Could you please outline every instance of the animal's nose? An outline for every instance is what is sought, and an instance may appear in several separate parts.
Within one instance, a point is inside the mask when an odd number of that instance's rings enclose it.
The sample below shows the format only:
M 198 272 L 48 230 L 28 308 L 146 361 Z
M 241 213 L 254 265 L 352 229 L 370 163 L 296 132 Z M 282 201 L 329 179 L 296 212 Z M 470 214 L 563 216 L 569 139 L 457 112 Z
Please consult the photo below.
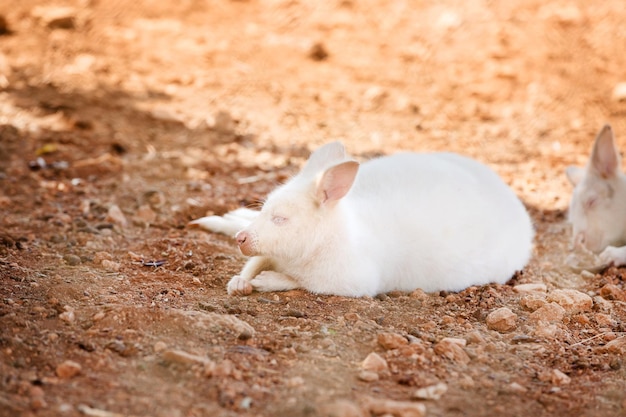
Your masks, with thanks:
M 239 246 L 243 245 L 247 240 L 248 238 L 248 234 L 245 232 L 242 231 L 236 234 L 236 240 Z

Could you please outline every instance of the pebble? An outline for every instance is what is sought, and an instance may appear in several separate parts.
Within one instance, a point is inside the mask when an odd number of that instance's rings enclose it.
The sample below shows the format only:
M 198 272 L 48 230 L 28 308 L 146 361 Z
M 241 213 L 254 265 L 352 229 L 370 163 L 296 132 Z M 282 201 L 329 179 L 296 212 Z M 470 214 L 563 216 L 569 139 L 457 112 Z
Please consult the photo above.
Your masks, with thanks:
M 364 404 L 371 414 L 378 416 L 383 415 L 392 415 L 395 417 L 424 417 L 426 414 L 426 409 L 425 404 L 407 401 L 398 401 L 368 397 L 364 399 Z
M 358 375 L 358 379 L 365 382 L 373 382 L 379 380 L 379 374 L 376 372 L 363 369 L 363 370 L 360 371 Z
M 322 43 L 318 42 L 316 42 L 310 47 L 308 55 L 312 60 L 317 61 L 322 61 L 328 58 L 329 54 L 326 48 Z
M 38 6 L 32 9 L 31 15 L 43 25 L 50 29 L 75 29 L 77 9 L 71 7 L 51 6 Z
M 561 371 L 557 369 L 553 369 L 552 373 L 551 374 L 551 382 L 556 385 L 566 385 L 570 383 L 571 382 L 571 378 L 567 375 Z
M 351 401 L 344 399 L 340 399 L 328 404 L 320 407 L 319 412 L 321 417 L 365 417 L 365 414 L 362 409 L 358 405 Z
M 612 99 L 619 102 L 626 101 L 626 82 L 619 82 L 614 88 L 612 94 Z
M 378 343 L 383 349 L 388 350 L 397 349 L 404 346 L 408 345 L 408 340 L 404 337 L 398 334 L 394 333 L 382 333 L 377 336 Z
M 411 398 L 421 400 L 438 400 L 447 392 L 448 388 L 447 384 L 441 382 L 436 384 L 418 389 L 412 394 Z
M 621 336 L 609 342 L 603 346 L 602 350 L 610 353 L 621 354 L 626 353 L 626 336 Z
M 107 213 L 106 221 L 111 222 L 121 227 L 126 227 L 128 223 L 127 219 L 121 210 L 118 205 L 113 204 L 109 209 Z
M 520 300 L 520 306 L 530 311 L 535 311 L 540 308 L 547 304 L 545 298 L 538 296 L 534 294 L 528 294 L 530 295 L 523 296 Z
M 459 339 L 445 338 L 435 345 L 434 350 L 438 355 L 443 356 L 455 362 L 465 364 L 469 362 L 470 358 L 463 348 L 458 342 L 458 340 L 465 340 L 463 339 Z
M 168 348 L 166 343 L 162 341 L 159 341 L 155 343 L 153 347 L 154 351 L 158 353 L 163 351 Z
M 565 312 L 572 314 L 591 310 L 593 304 L 593 300 L 589 295 L 573 289 L 557 289 L 548 294 L 547 299 L 548 301 L 552 301 L 557 303 L 567 311 Z
M 72 323 L 75 319 L 75 313 L 73 308 L 69 306 L 64 306 L 64 310 L 65 310 L 63 313 L 59 314 L 59 319 L 60 319 L 68 323 Z
M 517 327 L 517 315 L 510 310 L 508 307 L 503 307 L 493 311 L 487 316 L 486 321 L 488 328 L 500 332 L 509 332 L 513 330 Z
M 79 256 L 72 254 L 65 254 L 63 258 L 68 265 L 73 266 L 79 265 L 81 263 L 81 259 Z
M 606 284 L 601 288 L 599 293 L 602 298 L 609 300 L 615 300 L 622 301 L 626 302 L 626 291 L 622 290 L 617 286 L 613 284 Z
M 68 379 L 74 377 L 80 373 L 82 368 L 81 365 L 76 362 L 68 360 L 60 364 L 56 368 L 56 374 L 59 378 L 64 379 Z
M 186 365 L 192 365 L 197 364 L 204 365 L 212 361 L 209 358 L 197 355 L 191 354 L 181 350 L 171 349 L 173 350 L 164 350 L 161 354 L 162 359 L 166 362 L 171 363 L 176 363 Z
M 379 372 L 387 370 L 388 366 L 387 361 L 378 354 L 372 351 L 365 359 L 361 364 L 361 368 L 367 371 Z
M 146 204 L 139 207 L 135 214 L 134 219 L 136 223 L 145 224 L 152 224 L 156 221 L 157 217 L 156 213 L 150 206 Z
M 121 268 L 121 263 L 104 259 L 104 260 L 101 261 L 101 265 L 108 271 L 113 272 L 118 272 Z
M 565 314 L 565 309 L 560 305 L 554 302 L 551 302 L 546 304 L 540 308 L 534 311 L 529 317 L 531 321 L 536 323 L 541 322 L 554 323 L 562 321 Z
M 514 288 L 515 291 L 519 293 L 531 293 L 538 292 L 543 293 L 547 292 L 547 287 L 545 284 L 541 283 L 527 283 L 529 284 L 524 284 L 516 285 Z

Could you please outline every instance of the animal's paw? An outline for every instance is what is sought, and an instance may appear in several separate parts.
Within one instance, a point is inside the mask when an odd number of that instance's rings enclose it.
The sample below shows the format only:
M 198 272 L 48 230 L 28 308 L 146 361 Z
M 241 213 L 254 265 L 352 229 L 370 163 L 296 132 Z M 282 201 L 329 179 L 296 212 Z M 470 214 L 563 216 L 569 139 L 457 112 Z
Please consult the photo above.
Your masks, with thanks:
M 251 294 L 253 290 L 251 283 L 247 280 L 236 274 L 229 282 L 227 286 L 227 291 L 229 295 L 237 295 L 242 296 Z
M 285 291 L 298 288 L 300 287 L 293 279 L 286 275 L 275 271 L 266 270 L 258 274 L 250 283 L 257 291 L 265 292 L 276 291 Z
M 601 253 L 600 253 L 599 257 L 602 262 L 607 264 L 611 264 L 615 266 L 626 265 L 626 246 L 620 247 L 609 246 Z

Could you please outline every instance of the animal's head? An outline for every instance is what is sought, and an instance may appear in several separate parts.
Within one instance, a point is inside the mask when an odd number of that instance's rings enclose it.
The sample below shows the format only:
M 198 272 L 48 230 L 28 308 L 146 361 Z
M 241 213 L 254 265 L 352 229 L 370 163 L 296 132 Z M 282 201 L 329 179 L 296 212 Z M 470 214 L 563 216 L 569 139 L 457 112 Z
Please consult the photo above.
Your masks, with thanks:
M 285 260 L 295 260 L 310 257 L 324 245 L 325 236 L 334 232 L 333 227 L 337 204 L 349 191 L 354 181 L 359 167 L 358 163 L 347 158 L 343 145 L 337 141 L 317 149 L 310 157 L 302 171 L 287 183 L 273 191 L 268 197 L 257 219 L 248 227 L 237 234 L 236 238 L 242 253 L 249 256 L 262 255 Z
M 626 179 L 621 170 L 621 159 L 616 145 L 612 129 L 607 123 L 596 137 L 589 162 L 585 168 L 580 168 L 571 166 L 567 168 L 566 175 L 574 187 L 569 209 L 569 220 L 573 227 L 573 238 L 576 245 L 582 244 L 588 249 L 594 252 L 599 252 L 609 245 L 621 244 L 626 230 Z

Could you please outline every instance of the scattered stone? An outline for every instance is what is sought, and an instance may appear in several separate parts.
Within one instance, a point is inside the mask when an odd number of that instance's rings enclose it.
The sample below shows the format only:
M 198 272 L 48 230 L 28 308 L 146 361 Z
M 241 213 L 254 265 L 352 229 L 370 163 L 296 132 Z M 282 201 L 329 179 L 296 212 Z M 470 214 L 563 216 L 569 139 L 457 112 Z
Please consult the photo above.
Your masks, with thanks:
M 394 333 L 382 333 L 377 336 L 378 343 L 383 349 L 388 350 L 397 349 L 404 346 L 408 345 L 408 340 L 404 337 L 398 334 Z
M 565 309 L 560 305 L 554 302 L 551 302 L 546 304 L 542 307 L 534 311 L 529 317 L 531 321 L 536 323 L 540 322 L 553 323 L 561 322 L 565 314 Z
M 373 414 L 377 416 L 382 415 L 392 415 L 395 417 L 422 417 L 426 415 L 426 409 L 425 404 L 407 401 L 397 401 L 386 399 L 381 399 L 369 397 L 366 397 L 363 402 L 366 408 Z
M 82 368 L 81 365 L 76 362 L 68 360 L 60 364 L 56 368 L 56 374 L 59 378 L 64 379 L 68 379 L 74 377 L 80 373 Z
M 358 405 L 351 401 L 343 399 L 339 399 L 327 405 L 322 406 L 319 411 L 321 417 L 365 417 L 365 414 L 362 409 Z
M 527 392 L 528 390 L 527 388 L 516 382 L 512 382 L 514 383 L 509 384 L 504 387 L 504 392 L 512 394 L 523 394 Z
M 626 353 L 626 336 L 621 336 L 609 342 L 603 346 L 602 350 L 611 353 L 618 354 L 622 354 Z
M 251 325 L 233 315 L 199 311 L 179 311 L 180 314 L 194 320 L 194 324 L 202 328 L 213 330 L 218 330 L 226 329 L 234 332 L 237 336 L 239 338 L 249 339 L 254 336 L 255 330 Z
M 81 263 L 81 259 L 79 256 L 72 254 L 65 254 L 63 258 L 68 265 L 73 266 L 79 265 Z
M 112 222 L 112 223 L 116 224 L 121 227 L 127 227 L 128 222 L 125 216 L 121 210 L 118 205 L 112 205 L 109 209 L 107 214 L 106 221 Z
M 361 364 L 361 368 L 367 371 L 379 372 L 384 371 L 388 369 L 388 365 L 386 360 L 376 353 L 372 351 L 365 359 Z
M 565 312 L 572 314 L 591 310 L 593 303 L 592 298 L 588 295 L 579 291 L 571 289 L 557 289 L 548 294 L 547 299 L 548 301 L 552 301 L 557 303 L 567 311 Z
M 173 350 L 166 350 L 162 351 L 161 356 L 164 361 L 168 363 L 175 363 L 185 365 L 193 365 L 197 364 L 201 365 L 205 365 L 211 362 L 209 358 L 197 355 L 191 354 L 181 350 L 171 349 Z
M 547 303 L 544 297 L 533 294 L 528 295 L 524 296 L 520 299 L 520 306 L 530 311 L 535 311 L 543 306 Z
M 40 386 L 30 386 L 29 388 L 30 404 L 31 408 L 35 410 L 46 408 L 47 404 L 45 400 L 45 394 L 43 390 Z
M 232 132 L 235 128 L 235 122 L 230 113 L 226 111 L 220 110 L 215 114 L 214 119 L 212 126 L 215 131 L 222 133 L 227 133 Z
M 524 284 L 516 285 L 514 288 L 515 291 L 519 293 L 532 293 L 536 292 L 543 293 L 547 292 L 547 287 L 545 284 L 541 283 L 526 283 L 528 284 Z
M 610 314 L 600 313 L 596 313 L 594 317 L 596 322 L 597 323 L 601 326 L 606 327 L 611 327 L 615 325 L 615 321 Z
M 463 339 L 443 338 L 440 342 L 435 345 L 434 350 L 437 354 L 447 358 L 453 361 L 465 364 L 469 362 L 470 358 L 463 348 L 463 346 L 459 343 L 459 339 L 460 340 L 466 341 Z
M 366 90 L 363 96 L 363 103 L 366 110 L 374 110 L 380 107 L 386 99 L 388 94 L 386 90 L 379 86 L 372 86 Z
M 150 206 L 146 204 L 139 207 L 136 213 L 135 212 L 134 220 L 136 223 L 148 225 L 153 224 L 157 218 L 157 214 Z
M 608 300 L 615 300 L 622 301 L 626 302 L 626 291 L 622 290 L 617 286 L 613 284 L 605 284 L 600 290 L 600 296 Z
M 538 338 L 549 339 L 553 339 L 557 334 L 559 330 L 557 324 L 545 324 L 544 322 L 540 322 L 533 333 L 534 336 Z
M 571 382 L 571 378 L 567 375 L 561 371 L 557 369 L 553 369 L 551 376 L 551 382 L 555 385 L 566 385 L 570 383 Z
M 612 94 L 612 99 L 615 101 L 619 102 L 626 101 L 626 82 L 619 82 L 614 88 Z
M 321 61 L 326 59 L 329 55 L 325 47 L 322 43 L 318 42 L 315 42 L 311 47 L 308 54 L 311 59 L 315 61 Z
M 517 325 L 517 315 L 510 310 L 508 307 L 503 307 L 491 312 L 487 317 L 486 321 L 488 328 L 500 332 L 509 332 L 515 329 Z
M 428 386 L 417 390 L 412 394 L 411 398 L 421 400 L 438 400 L 446 393 L 448 388 L 446 384 L 441 382 L 434 385 Z
M 76 19 L 77 9 L 70 7 L 48 6 L 38 6 L 32 9 L 31 15 L 43 25 L 50 29 L 74 29 L 76 24 Z
M 106 313 L 103 311 L 99 311 L 92 316 L 92 320 L 95 322 L 99 321 L 105 317 Z
M 358 375 L 358 379 L 365 382 L 373 382 L 379 380 L 379 374 L 376 372 L 363 369 L 363 370 L 360 371 Z
M 59 319 L 60 319 L 68 323 L 72 323 L 75 319 L 75 315 L 74 308 L 70 306 L 64 306 L 64 310 L 65 310 L 63 313 L 59 314 Z
M 118 272 L 121 268 L 121 263 L 113 261 L 107 260 L 106 259 L 101 261 L 101 266 L 102 264 L 103 268 L 110 272 Z
M 480 345 L 485 343 L 486 341 L 483 335 L 478 331 L 472 331 L 466 335 L 465 339 L 469 344 L 473 344 Z

